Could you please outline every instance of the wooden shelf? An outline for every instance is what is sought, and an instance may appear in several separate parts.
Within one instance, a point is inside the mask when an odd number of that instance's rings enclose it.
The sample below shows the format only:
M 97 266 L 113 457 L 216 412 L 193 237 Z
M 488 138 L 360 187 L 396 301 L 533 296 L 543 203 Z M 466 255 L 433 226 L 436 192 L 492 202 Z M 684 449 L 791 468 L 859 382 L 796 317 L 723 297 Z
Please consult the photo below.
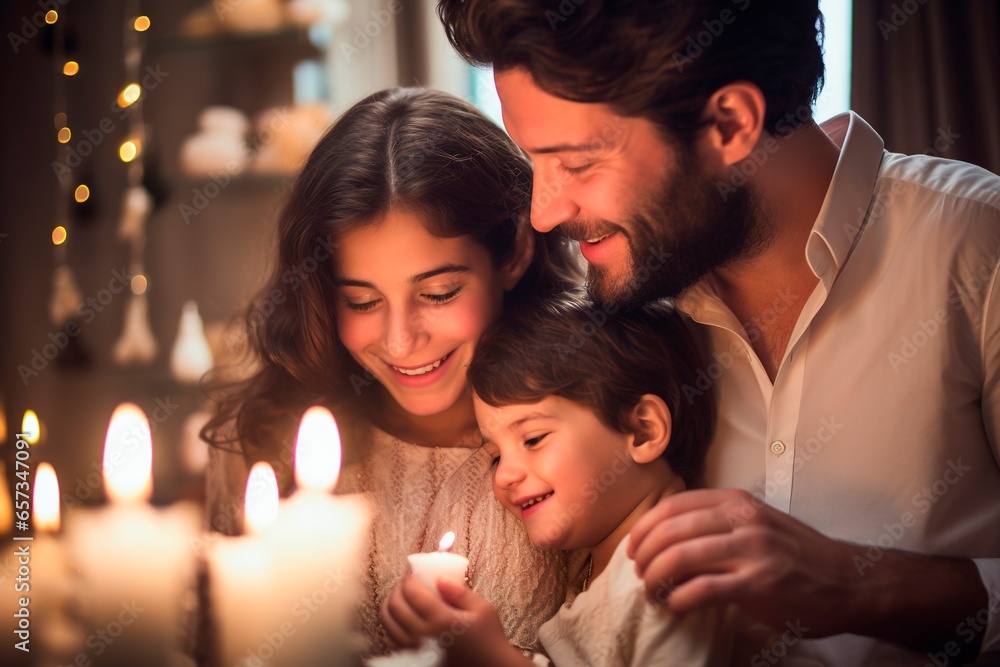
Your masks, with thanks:
M 294 25 L 288 25 L 272 31 L 240 32 L 222 32 L 215 34 L 200 36 L 177 35 L 151 40 L 146 48 L 148 54 L 158 54 L 195 50 L 205 50 L 246 46 L 269 45 L 282 42 L 296 43 L 319 52 L 319 47 L 311 40 L 309 27 Z

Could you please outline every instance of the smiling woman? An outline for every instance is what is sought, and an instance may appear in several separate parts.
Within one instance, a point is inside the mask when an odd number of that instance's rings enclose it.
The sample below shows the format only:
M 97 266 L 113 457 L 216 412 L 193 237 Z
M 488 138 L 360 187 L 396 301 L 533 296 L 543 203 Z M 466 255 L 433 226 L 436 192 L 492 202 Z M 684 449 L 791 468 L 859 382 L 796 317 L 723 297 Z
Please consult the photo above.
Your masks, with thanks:
M 514 260 L 497 270 L 485 248 L 463 237 L 445 239 L 430 234 L 421 215 L 406 211 L 391 211 L 380 223 L 345 234 L 337 252 L 337 322 L 339 338 L 353 358 L 375 377 L 392 399 L 387 406 L 395 418 L 395 431 L 422 442 L 438 442 L 456 429 L 441 421 L 444 413 L 450 422 L 465 393 L 465 370 L 476 342 L 485 327 L 499 315 L 504 293 L 515 285 L 530 256 L 530 236 L 523 235 L 522 249 Z M 437 427 L 421 429 L 417 422 L 436 416 Z
M 581 272 L 567 245 L 555 235 L 538 235 L 528 224 L 531 166 L 502 130 L 467 103 L 438 91 L 394 88 L 367 98 L 346 112 L 319 143 L 295 183 L 278 221 L 279 244 L 273 276 L 243 318 L 248 332 L 250 374 L 232 381 L 221 368 L 211 386 L 220 408 L 202 434 L 212 445 L 208 494 L 213 529 L 234 532 L 240 513 L 248 463 L 269 460 L 289 486 L 292 436 L 303 410 L 316 403 L 331 408 L 341 425 L 347 462 L 337 491 L 367 493 L 374 509 L 369 566 L 364 574 L 367 593 L 357 616 L 372 655 L 387 649 L 377 608 L 406 572 L 406 554 L 436 549 L 443 506 L 457 535 L 456 551 L 470 557 L 470 584 L 499 608 L 509 640 L 528 648 L 535 643 L 537 625 L 550 615 L 562 598 L 564 558 L 537 552 L 492 496 L 488 464 L 474 456 L 481 439 L 465 383 L 467 366 L 479 336 L 508 303 L 533 295 L 555 292 L 581 280 Z

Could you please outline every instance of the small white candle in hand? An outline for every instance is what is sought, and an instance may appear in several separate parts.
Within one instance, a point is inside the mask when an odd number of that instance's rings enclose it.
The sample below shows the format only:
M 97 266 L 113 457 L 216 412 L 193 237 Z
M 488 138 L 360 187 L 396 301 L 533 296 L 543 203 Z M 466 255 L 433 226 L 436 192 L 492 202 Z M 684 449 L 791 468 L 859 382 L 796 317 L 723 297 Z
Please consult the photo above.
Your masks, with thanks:
M 468 566 L 468 558 L 449 552 L 455 540 L 455 534 L 449 530 L 442 538 L 437 552 L 412 554 L 407 557 L 414 575 L 437 594 L 436 582 L 441 577 L 449 577 L 464 580 Z
M 440 597 L 437 585 L 438 578 L 447 577 L 464 580 L 468 566 L 468 558 L 449 552 L 455 541 L 455 534 L 449 530 L 440 540 L 438 552 L 411 554 L 407 556 L 413 574 L 426 586 Z M 369 667 L 388 667 L 395 664 L 428 665 L 435 667 L 444 663 L 444 653 L 442 648 L 434 638 L 424 638 L 419 649 L 396 652 L 385 662 L 369 662 Z

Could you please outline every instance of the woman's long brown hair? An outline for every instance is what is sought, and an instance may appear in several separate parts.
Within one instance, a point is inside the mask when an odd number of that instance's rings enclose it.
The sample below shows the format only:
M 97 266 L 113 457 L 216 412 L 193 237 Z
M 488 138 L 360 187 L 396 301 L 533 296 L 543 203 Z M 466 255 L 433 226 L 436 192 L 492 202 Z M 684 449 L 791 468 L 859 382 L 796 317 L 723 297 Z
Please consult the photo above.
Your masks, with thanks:
M 446 93 L 425 89 L 388 89 L 365 99 L 348 110 L 322 138 L 295 181 L 278 220 L 278 251 L 271 277 L 244 314 L 250 373 L 238 379 L 218 368 L 205 379 L 206 390 L 218 405 L 217 412 L 201 433 L 210 445 L 240 449 L 249 460 L 289 461 L 291 440 L 302 412 L 312 404 L 326 405 L 341 417 L 357 413 L 374 382 L 348 353 L 338 339 L 335 318 L 334 251 L 340 238 L 348 231 L 379 222 L 393 208 L 422 213 L 432 234 L 443 237 L 467 236 L 487 250 L 497 268 L 513 258 L 517 230 L 527 228 L 532 182 L 531 165 L 503 131 L 471 105 Z M 555 234 L 541 235 L 534 231 L 536 249 L 532 264 L 508 299 L 517 299 L 522 295 L 558 291 L 581 280 L 580 269 L 566 243 Z

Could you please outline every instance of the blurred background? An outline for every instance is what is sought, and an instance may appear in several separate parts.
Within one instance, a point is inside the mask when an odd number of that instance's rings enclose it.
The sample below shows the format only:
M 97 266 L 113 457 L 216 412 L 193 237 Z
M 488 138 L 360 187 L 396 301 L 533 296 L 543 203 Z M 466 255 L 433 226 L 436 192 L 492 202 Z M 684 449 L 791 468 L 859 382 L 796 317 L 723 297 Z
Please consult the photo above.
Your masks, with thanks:
M 0 198 L 0 456 L 12 481 L 13 442 L 29 409 L 41 422 L 40 441 L 33 448 L 32 463 L 51 460 L 59 474 L 64 504 L 89 504 L 101 500 L 100 465 L 105 428 L 115 405 L 128 400 L 144 408 L 153 426 L 155 501 L 200 496 L 205 453 L 196 436 L 207 406 L 195 380 L 209 364 L 223 360 L 242 339 L 232 321 L 266 276 L 276 214 L 295 171 L 330 121 L 362 96 L 390 85 L 422 85 L 443 89 L 473 101 L 500 122 L 491 72 L 471 69 L 450 50 L 430 0 L 5 0 L 2 7 L 2 172 Z M 814 115 L 821 121 L 852 107 L 871 123 L 893 151 L 937 154 L 1000 171 L 1000 11 L 996 2 L 928 0 L 865 1 L 825 0 L 827 83 Z

